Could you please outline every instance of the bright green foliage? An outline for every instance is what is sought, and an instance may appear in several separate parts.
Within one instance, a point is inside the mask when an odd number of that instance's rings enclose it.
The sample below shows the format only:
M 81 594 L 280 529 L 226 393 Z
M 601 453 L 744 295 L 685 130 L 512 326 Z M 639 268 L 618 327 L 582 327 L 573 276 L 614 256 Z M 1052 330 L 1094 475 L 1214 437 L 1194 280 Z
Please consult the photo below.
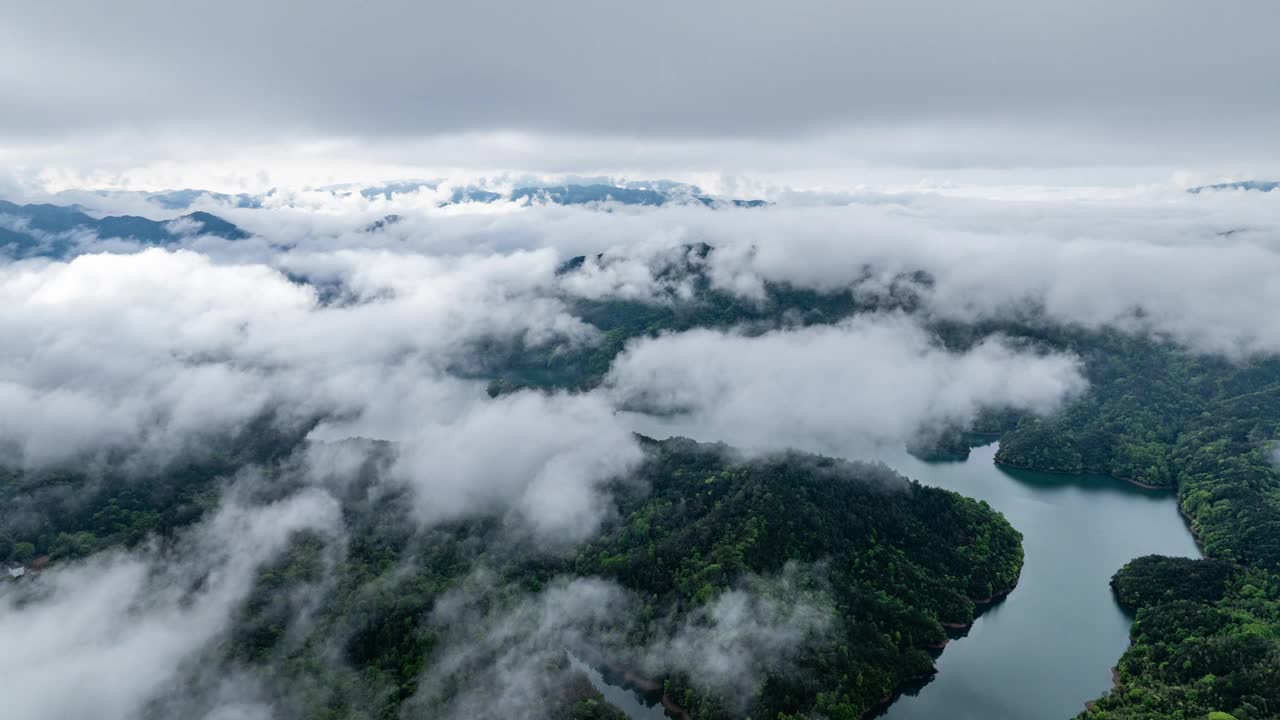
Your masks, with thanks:
M 1246 720 L 1274 718 L 1280 702 L 1280 583 L 1276 575 L 1258 569 L 1234 571 L 1222 583 L 1221 564 L 1208 560 L 1178 560 L 1179 569 L 1166 568 L 1151 573 L 1152 566 L 1170 559 L 1143 558 L 1123 568 L 1114 581 L 1122 600 L 1141 599 L 1132 634 L 1134 642 L 1117 666 L 1117 687 L 1081 717 L 1093 719 L 1153 720 L 1157 718 L 1183 719 L 1222 716 Z M 1213 709 L 1230 708 L 1230 715 Z

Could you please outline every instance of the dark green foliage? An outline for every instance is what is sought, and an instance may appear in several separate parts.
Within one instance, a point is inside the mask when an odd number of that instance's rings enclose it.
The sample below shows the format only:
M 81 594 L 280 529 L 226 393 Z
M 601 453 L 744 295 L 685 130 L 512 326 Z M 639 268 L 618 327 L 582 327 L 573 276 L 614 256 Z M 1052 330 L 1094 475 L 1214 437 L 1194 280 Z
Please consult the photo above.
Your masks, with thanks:
M 1184 600 L 1202 603 L 1212 603 L 1222 599 L 1228 582 L 1237 570 L 1232 563 L 1215 560 L 1168 557 L 1151 555 L 1133 560 L 1114 576 L 1111 583 L 1121 604 L 1130 610 L 1135 611 L 1163 603 Z
M 1280 615 L 1270 611 L 1250 614 L 1251 638 L 1241 638 L 1236 625 L 1213 626 L 1218 615 L 1205 609 L 1242 602 L 1231 579 L 1249 569 L 1257 588 L 1274 586 L 1280 566 L 1280 477 L 1273 454 L 1280 439 L 1280 357 L 1257 357 L 1240 361 L 1195 354 L 1159 338 L 1107 330 L 1086 330 L 1053 325 L 1033 310 L 1021 318 L 975 324 L 936 322 L 931 326 L 943 345 L 962 350 L 996 333 L 1028 348 L 1069 352 L 1083 359 L 1089 390 L 1051 418 L 1030 418 L 995 409 L 983 413 L 973 430 L 1003 434 L 996 462 L 1040 471 L 1103 474 L 1150 486 L 1177 489 L 1179 501 L 1206 553 L 1217 563 L 1184 567 L 1178 562 L 1143 561 L 1117 578 L 1117 590 L 1133 607 L 1144 606 L 1147 626 L 1155 627 L 1170 607 L 1217 628 L 1211 651 L 1188 654 L 1185 684 L 1179 685 L 1144 664 L 1131 664 L 1123 688 L 1100 703 L 1097 718 L 1202 717 L 1208 712 L 1229 710 L 1239 719 L 1280 716 L 1275 703 L 1256 706 L 1272 676 L 1248 671 L 1232 674 L 1214 673 L 1212 659 L 1238 652 L 1240 659 L 1270 656 L 1258 649 L 1280 637 Z M 608 333 L 590 372 L 578 374 L 582 387 L 595 385 L 626 338 L 688 328 L 675 314 L 714 300 L 715 292 L 704 288 L 690 304 L 611 309 L 607 302 L 579 311 Z M 929 460 L 962 457 L 966 448 L 954 428 L 911 449 Z M 805 317 L 804 322 L 832 322 L 850 314 L 894 306 L 871 307 L 860 301 Z M 747 328 L 768 328 L 749 312 L 730 311 L 719 316 L 720 322 Z M 904 280 L 901 309 L 915 307 L 908 288 L 928 286 L 928 279 Z M 786 303 L 773 304 L 763 317 L 787 318 Z M 789 297 L 786 287 L 769 287 L 770 297 Z M 1179 699 L 1152 711 L 1154 697 Z M 815 307 L 816 298 L 795 298 L 798 307 Z M 697 323 L 717 325 L 703 316 Z
M 1020 535 L 986 504 L 912 482 L 883 467 L 789 452 L 751 462 L 735 461 L 728 449 L 675 439 L 651 446 L 651 458 L 640 472 L 650 491 L 621 501 L 618 521 L 578 553 L 575 569 L 579 574 L 603 575 L 650 597 L 653 608 L 694 607 L 719 594 L 745 573 L 775 574 L 789 563 L 820 564 L 825 587 L 840 617 L 839 627 L 805 649 L 795 661 L 798 670 L 768 675 L 747 715 L 770 718 L 781 712 L 852 712 L 859 717 L 908 680 L 933 671 L 927 649 L 947 639 L 942 624 L 967 624 L 974 618 L 975 602 L 1011 590 L 1022 566 Z M 668 678 L 669 691 L 686 702 L 695 717 L 719 712 L 727 702 L 693 678 Z
M 1118 334 L 1041 331 L 1025 333 L 1048 346 L 1071 349 L 1084 357 L 1091 386 L 1087 394 L 1050 419 L 1025 419 L 1002 439 L 997 462 L 1046 471 L 1100 473 L 1177 491 L 1180 504 L 1210 561 L 1151 557 L 1134 560 L 1112 582 L 1122 604 L 1139 611 L 1133 632 L 1135 643 L 1118 664 L 1118 686 L 1082 716 L 1097 720 L 1153 720 L 1157 718 L 1204 718 L 1209 712 L 1229 712 L 1238 720 L 1255 720 L 1280 716 L 1280 608 L 1280 476 L 1271 453 L 1280 433 L 1280 358 L 1256 358 L 1241 362 L 1196 355 L 1161 341 Z
M 549 718 L 565 718 L 569 720 L 626 720 L 626 714 L 606 702 L 599 692 L 595 690 L 586 676 L 581 673 L 573 673 L 565 683 L 560 697 L 553 698 L 546 714 Z
M 903 274 L 878 294 L 856 293 L 852 290 L 820 291 L 796 287 L 787 283 L 764 283 L 764 297 L 754 300 L 712 287 L 701 266 L 712 249 L 703 243 L 684 248 L 653 273 L 668 289 L 665 297 L 647 301 L 614 299 L 594 300 L 566 297 L 571 312 L 600 331 L 598 341 L 584 347 L 552 346 L 528 347 L 520 342 L 491 340 L 475 345 L 467 365 L 451 368 L 459 375 L 490 379 L 491 395 L 526 388 L 587 390 L 601 384 L 614 359 L 634 339 L 701 328 L 731 329 L 751 335 L 782 328 L 832 324 L 858 313 L 912 311 L 919 305 L 919 294 L 932 280 L 924 273 Z M 579 272 L 588 260 L 580 256 L 565 263 L 560 273 Z M 692 289 L 692 298 L 682 297 L 676 288 Z
M 245 660 L 261 659 L 278 646 L 290 621 L 298 611 L 302 598 L 289 596 L 306 590 L 307 586 L 319 583 L 325 575 L 325 538 L 313 532 L 303 532 L 294 536 L 286 552 L 274 562 L 258 570 L 253 593 L 242 608 L 234 624 L 231 643 L 232 652 L 241 654 Z
M 1134 642 L 1117 667 L 1117 687 L 1080 717 L 1095 720 L 1199 719 L 1216 712 L 1228 712 L 1238 720 L 1262 720 L 1276 717 L 1280 708 L 1280 638 L 1275 631 L 1280 623 L 1280 584 L 1276 575 L 1256 570 L 1237 572 L 1207 561 L 1142 558 L 1119 572 L 1112 584 L 1143 596 L 1132 634 Z M 1186 582 L 1186 589 L 1165 587 L 1163 583 Z M 1220 583 L 1226 577 L 1225 589 Z
M 153 535 L 165 536 L 194 522 L 217 505 L 223 479 L 249 465 L 275 461 L 288 455 L 309 429 L 309 424 L 290 431 L 279 429 L 270 416 L 262 416 L 231 438 L 210 439 L 207 446 L 167 465 L 134 467 L 125 456 L 38 470 L 0 466 L 0 531 L 19 544 L 30 546 L 32 556 L 48 555 L 52 561 L 85 557 L 94 551 L 118 545 L 132 546 Z
M 777 712 L 865 713 L 906 681 L 932 672 L 931 648 L 947 638 L 942 623 L 964 624 L 974 619 L 975 602 L 1012 588 L 1021 567 L 1020 536 L 990 507 L 948 491 L 920 486 L 883 467 L 790 453 L 750 462 L 738 461 L 728 449 L 680 440 L 645 442 L 647 461 L 616 487 L 616 519 L 572 556 L 558 557 L 512 539 L 511 529 L 496 521 L 462 523 L 416 533 L 400 499 L 389 498 L 360 509 L 348 502 L 349 551 L 336 567 L 336 586 L 318 597 L 309 628 L 290 628 L 283 601 L 315 582 L 324 550 L 323 537 L 299 536 L 285 556 L 262 571 L 221 660 L 285 669 L 277 679 L 280 694 L 299 686 L 323 686 L 327 691 L 295 700 L 300 716 L 339 717 L 366 698 L 380 698 L 374 717 L 396 718 L 423 674 L 439 661 L 439 628 L 427 621 L 440 598 L 466 583 L 481 566 L 492 580 L 473 603 L 497 609 L 546 586 L 554 577 L 605 577 L 631 591 L 639 602 L 623 624 L 630 627 L 626 645 L 609 649 L 617 662 L 635 662 L 626 646 L 641 646 L 748 577 L 777 577 L 793 566 L 804 569 L 793 592 L 831 609 L 834 626 L 805 640 L 794 657 L 759 657 L 761 681 L 750 697 L 732 697 L 696 678 L 644 666 L 698 717 L 720 717 L 747 704 L 753 717 L 773 717 Z M 615 717 L 612 710 L 590 695 L 560 704 L 569 717 Z M 444 697 L 466 683 L 466 676 L 450 676 Z M 340 644 L 339 662 L 333 662 L 333 640 Z

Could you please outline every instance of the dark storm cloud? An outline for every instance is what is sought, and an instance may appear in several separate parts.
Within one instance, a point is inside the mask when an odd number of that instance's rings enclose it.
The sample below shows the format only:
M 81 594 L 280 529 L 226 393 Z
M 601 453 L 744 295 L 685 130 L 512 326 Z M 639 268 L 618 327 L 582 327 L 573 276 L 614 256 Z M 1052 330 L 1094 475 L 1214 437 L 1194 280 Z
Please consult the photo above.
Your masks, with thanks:
M 6 99 L 0 133 L 10 138 L 54 138 L 79 131 L 168 129 L 388 137 L 505 129 L 542 133 L 673 137 L 778 136 L 830 128 L 1012 124 L 1081 128 L 1106 134 L 1193 134 L 1208 127 L 1258 133 L 1280 118 L 1280 85 L 1271 50 L 1280 5 L 1262 0 L 1217 4 L 1183 1 L 1028 3 L 1009 0 L 957 3 L 936 0 L 890 3 L 818 2 L 597 3 L 580 0 L 552 3 L 315 2 L 306 4 L 236 1 L 196 4 L 143 0 L 108 3 L 68 0 L 11 4 L 0 32 L 0 91 Z

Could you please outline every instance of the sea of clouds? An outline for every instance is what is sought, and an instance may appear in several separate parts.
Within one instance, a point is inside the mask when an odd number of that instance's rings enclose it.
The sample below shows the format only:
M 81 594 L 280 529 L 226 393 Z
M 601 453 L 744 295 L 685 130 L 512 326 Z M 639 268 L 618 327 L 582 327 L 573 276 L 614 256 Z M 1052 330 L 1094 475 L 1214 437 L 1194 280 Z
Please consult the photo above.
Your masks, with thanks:
M 201 204 L 253 234 L 243 241 L 191 235 L 176 247 L 154 248 L 83 238 L 73 258 L 0 261 L 0 439 L 4 464 L 29 470 L 120 461 L 136 472 L 159 472 L 210 438 L 233 436 L 261 418 L 321 442 L 356 437 L 394 441 L 394 458 L 380 482 L 407 494 L 420 527 L 484 515 L 504 515 L 556 548 L 588 539 L 608 516 L 607 485 L 642 459 L 632 431 L 721 441 L 759 452 L 794 447 L 847 456 L 908 442 L 923 432 L 967 425 L 986 407 L 1051 413 L 1087 389 L 1080 357 L 1036 350 L 995 335 L 963 350 L 945 348 L 926 329 L 931 320 L 975 321 L 1035 317 L 1067 325 L 1151 334 L 1202 352 L 1239 360 L 1280 351 L 1280 326 L 1269 310 L 1280 305 L 1280 193 L 1188 193 L 1159 188 L 1102 196 L 979 198 L 933 193 L 773 193 L 766 208 L 578 206 L 506 202 L 442 205 L 446 185 L 388 196 L 313 190 L 278 191 L 256 208 Z M 280 551 L 291 529 L 342 531 L 330 475 L 360 460 L 317 443 L 300 491 L 266 506 L 228 492 L 219 511 L 184 534 L 175 549 L 109 553 L 47 571 L 38 603 L 9 589 L 0 593 L 0 690 L 30 717 L 131 717 L 228 624 L 259 566 Z M 600 343 L 600 331 L 572 313 L 577 300 L 688 301 L 690 279 L 663 272 L 676 261 L 697 264 L 717 289 L 757 303 L 767 282 L 874 298 L 902 276 L 920 271 L 918 311 L 876 313 L 816 327 L 702 329 L 635 340 L 617 357 L 600 387 L 580 392 L 527 390 L 491 397 L 484 382 L 458 373 L 483 342 L 572 349 Z M 534 618 L 552 604 L 587 603 L 576 621 L 624 600 L 617 587 L 569 580 L 502 612 Z M 757 616 L 746 595 L 725 595 L 691 633 Z M 164 212 L 130 194 L 75 195 L 98 213 Z M 719 667 L 696 654 L 711 646 L 674 631 L 651 652 L 689 659 L 690 667 Z M 509 685 L 461 700 L 516 702 L 543 680 L 511 672 Z M 506 647 L 555 648 L 564 628 L 552 622 L 545 636 L 498 638 Z M 783 615 L 779 626 L 821 627 L 822 615 Z M 588 256 L 579 272 L 557 272 L 568 259 Z M 751 647 L 773 647 L 767 622 Z M 715 248 L 704 258 L 686 252 L 696 242 Z M 212 578 L 184 595 L 189 575 Z M 370 230 L 370 224 L 394 213 L 400 220 Z M 796 635 L 778 629 L 778 648 Z

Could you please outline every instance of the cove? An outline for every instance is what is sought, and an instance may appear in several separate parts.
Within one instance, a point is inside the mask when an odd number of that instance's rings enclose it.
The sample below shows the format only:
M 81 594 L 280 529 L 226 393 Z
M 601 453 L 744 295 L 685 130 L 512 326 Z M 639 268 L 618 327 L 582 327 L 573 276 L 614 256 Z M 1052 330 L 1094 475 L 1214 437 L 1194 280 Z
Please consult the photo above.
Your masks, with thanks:
M 1146 490 L 1121 480 L 1097 476 L 1069 476 L 1005 469 L 993 463 L 997 443 L 974 449 L 965 462 L 925 462 L 904 453 L 880 458 L 908 477 L 985 501 L 1002 513 L 1024 536 L 1025 563 L 1017 586 L 1008 596 L 983 612 L 964 636 L 949 642 L 937 662 L 938 673 L 922 686 L 908 689 L 879 716 L 885 720 L 983 719 L 1064 720 L 1082 712 L 1084 704 L 1112 687 L 1110 670 L 1127 647 L 1131 618 L 1117 605 L 1108 583 L 1113 573 L 1132 558 L 1148 554 L 1199 557 L 1195 542 L 1179 513 L 1173 492 Z
M 1025 561 L 1018 584 L 1011 593 L 982 612 L 971 627 L 947 644 L 937 662 L 938 673 L 922 684 L 905 690 L 876 717 L 886 720 L 1068 720 L 1083 710 L 1085 703 L 1111 688 L 1110 670 L 1127 647 L 1131 618 L 1117 605 L 1108 584 L 1113 573 L 1132 558 L 1151 553 L 1193 557 L 1200 555 L 1171 492 L 1147 490 L 1109 477 L 1057 475 L 1001 468 L 993 462 L 997 443 L 975 448 L 964 462 L 926 462 L 904 452 L 883 454 L 878 458 L 901 473 L 924 484 L 947 488 L 986 502 L 1004 515 L 1024 536 Z M 575 666 L 585 671 L 594 686 L 633 720 L 656 720 L 664 716 L 661 709 L 639 694 L 610 683 L 574 658 Z
M 580 659 L 571 652 L 566 651 L 571 668 L 586 675 L 590 683 L 603 697 L 606 702 L 622 711 L 631 720 L 669 720 L 661 705 L 654 698 L 646 698 L 643 694 L 618 684 L 611 683 L 597 670 Z

